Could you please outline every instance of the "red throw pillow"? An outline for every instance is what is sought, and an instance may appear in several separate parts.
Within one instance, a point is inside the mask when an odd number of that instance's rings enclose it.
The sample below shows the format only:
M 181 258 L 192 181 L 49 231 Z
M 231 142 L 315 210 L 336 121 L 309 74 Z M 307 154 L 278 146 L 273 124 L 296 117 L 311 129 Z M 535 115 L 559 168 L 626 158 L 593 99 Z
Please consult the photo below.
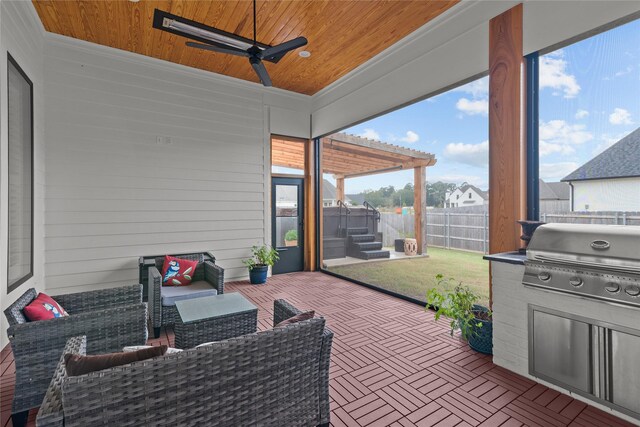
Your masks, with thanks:
M 166 255 L 165 258 L 162 274 L 163 285 L 168 286 L 186 286 L 190 284 L 192 280 L 192 277 L 195 272 L 198 262 L 174 257 Z
M 68 313 L 51 297 L 43 293 L 39 293 L 37 297 L 23 309 L 23 313 L 28 320 L 31 321 L 47 320 L 60 317 L 68 316 Z

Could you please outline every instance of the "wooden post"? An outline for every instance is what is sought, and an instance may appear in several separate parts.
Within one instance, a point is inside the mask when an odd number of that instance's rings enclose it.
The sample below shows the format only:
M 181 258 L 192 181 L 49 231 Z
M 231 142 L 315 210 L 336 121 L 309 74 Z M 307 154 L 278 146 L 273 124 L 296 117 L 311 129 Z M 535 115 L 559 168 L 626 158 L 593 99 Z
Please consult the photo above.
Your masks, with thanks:
M 426 253 L 426 168 L 422 166 L 414 168 L 414 220 L 415 222 L 414 226 L 415 236 L 417 243 L 417 253 L 422 254 Z
M 345 200 L 345 196 L 344 177 L 340 177 L 336 178 L 336 199 L 339 200 L 343 201 Z
M 315 213 L 317 208 L 315 194 L 314 190 L 315 186 L 314 177 L 315 179 L 314 168 L 314 144 L 312 139 L 305 141 L 305 157 L 304 161 L 305 189 L 304 195 L 305 199 L 304 220 L 304 267 L 305 271 L 315 271 L 317 267 L 316 264 L 316 227 L 315 225 L 316 217 Z
M 489 253 L 496 253 L 515 250 L 520 247 L 520 230 L 516 221 L 526 218 L 526 154 L 523 91 L 525 68 L 524 64 L 522 34 L 522 4 L 520 4 L 490 20 L 489 47 L 489 68 L 490 72 L 489 93 Z

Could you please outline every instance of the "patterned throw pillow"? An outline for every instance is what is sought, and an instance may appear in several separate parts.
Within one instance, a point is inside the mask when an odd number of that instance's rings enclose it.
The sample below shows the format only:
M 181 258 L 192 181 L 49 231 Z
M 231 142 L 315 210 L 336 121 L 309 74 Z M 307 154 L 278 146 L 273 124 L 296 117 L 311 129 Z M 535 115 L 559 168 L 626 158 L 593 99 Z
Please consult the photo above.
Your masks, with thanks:
M 51 297 L 43 293 L 39 293 L 37 297 L 22 310 L 26 318 L 30 321 L 48 320 L 51 319 L 68 316 L 68 313 Z
M 198 263 L 195 259 L 194 261 L 174 257 L 167 255 L 165 257 L 162 274 L 162 282 L 164 286 L 186 286 L 190 284 Z

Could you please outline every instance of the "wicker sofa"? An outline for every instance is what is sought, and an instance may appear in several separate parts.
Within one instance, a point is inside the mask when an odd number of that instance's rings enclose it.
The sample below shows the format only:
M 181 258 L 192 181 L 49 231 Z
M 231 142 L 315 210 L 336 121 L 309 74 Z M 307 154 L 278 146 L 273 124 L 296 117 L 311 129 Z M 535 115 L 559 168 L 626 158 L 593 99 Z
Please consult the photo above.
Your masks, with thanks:
M 37 427 L 63 426 L 67 427 L 99 425 L 128 426 L 306 426 L 329 425 L 328 372 L 333 333 L 325 328 L 325 319 L 315 318 L 303 322 L 213 343 L 206 346 L 77 377 L 67 377 L 62 357 L 37 416 Z M 298 312 L 295 308 L 280 299 L 274 303 L 274 323 Z M 69 340 L 65 352 L 84 354 L 85 337 L 77 337 Z
M 146 304 L 142 302 L 142 286 L 138 284 L 118 288 L 52 296 L 70 315 L 66 317 L 40 321 L 28 322 L 22 313 L 23 308 L 36 298 L 37 292 L 32 288 L 27 291 L 4 311 L 9 324 L 7 332 L 15 361 L 16 371 L 15 393 L 12 408 L 13 425 L 17 426 L 25 424 L 29 409 L 38 407 L 42 401 L 61 354 L 69 338 L 80 335 L 87 336 L 87 353 L 102 353 L 116 351 L 127 345 L 140 345 L 145 343 L 148 336 L 146 320 L 147 316 Z
M 154 329 L 154 337 L 158 338 L 161 327 L 175 324 L 178 314 L 175 304 L 175 298 L 183 299 L 193 297 L 224 293 L 224 269 L 215 264 L 215 257 L 210 253 L 187 253 L 170 255 L 175 257 L 192 260 L 197 260 L 198 264 L 194 273 L 192 285 L 180 287 L 163 287 L 161 272 L 163 268 L 165 255 L 157 256 L 144 256 L 139 259 L 140 280 L 148 298 L 151 323 Z M 170 301 L 167 297 L 168 291 L 172 293 Z

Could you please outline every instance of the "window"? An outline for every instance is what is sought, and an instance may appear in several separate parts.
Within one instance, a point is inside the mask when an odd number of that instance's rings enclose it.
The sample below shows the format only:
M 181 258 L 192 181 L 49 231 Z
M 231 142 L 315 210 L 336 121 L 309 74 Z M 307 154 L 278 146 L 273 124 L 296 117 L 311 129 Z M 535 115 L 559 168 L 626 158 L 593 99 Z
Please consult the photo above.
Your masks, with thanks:
M 538 184 L 539 219 L 545 222 L 632 225 L 640 225 L 640 62 L 640 20 L 635 20 L 553 51 L 544 53 L 532 59 L 538 78 L 537 86 L 538 100 L 536 105 L 538 113 L 537 137 L 531 137 L 537 149 L 539 177 L 532 176 L 530 185 Z
M 469 193 L 469 199 L 473 198 L 472 197 L 472 193 Z
M 33 84 L 12 57 L 8 54 L 8 218 L 8 293 L 13 290 L 33 276 Z

